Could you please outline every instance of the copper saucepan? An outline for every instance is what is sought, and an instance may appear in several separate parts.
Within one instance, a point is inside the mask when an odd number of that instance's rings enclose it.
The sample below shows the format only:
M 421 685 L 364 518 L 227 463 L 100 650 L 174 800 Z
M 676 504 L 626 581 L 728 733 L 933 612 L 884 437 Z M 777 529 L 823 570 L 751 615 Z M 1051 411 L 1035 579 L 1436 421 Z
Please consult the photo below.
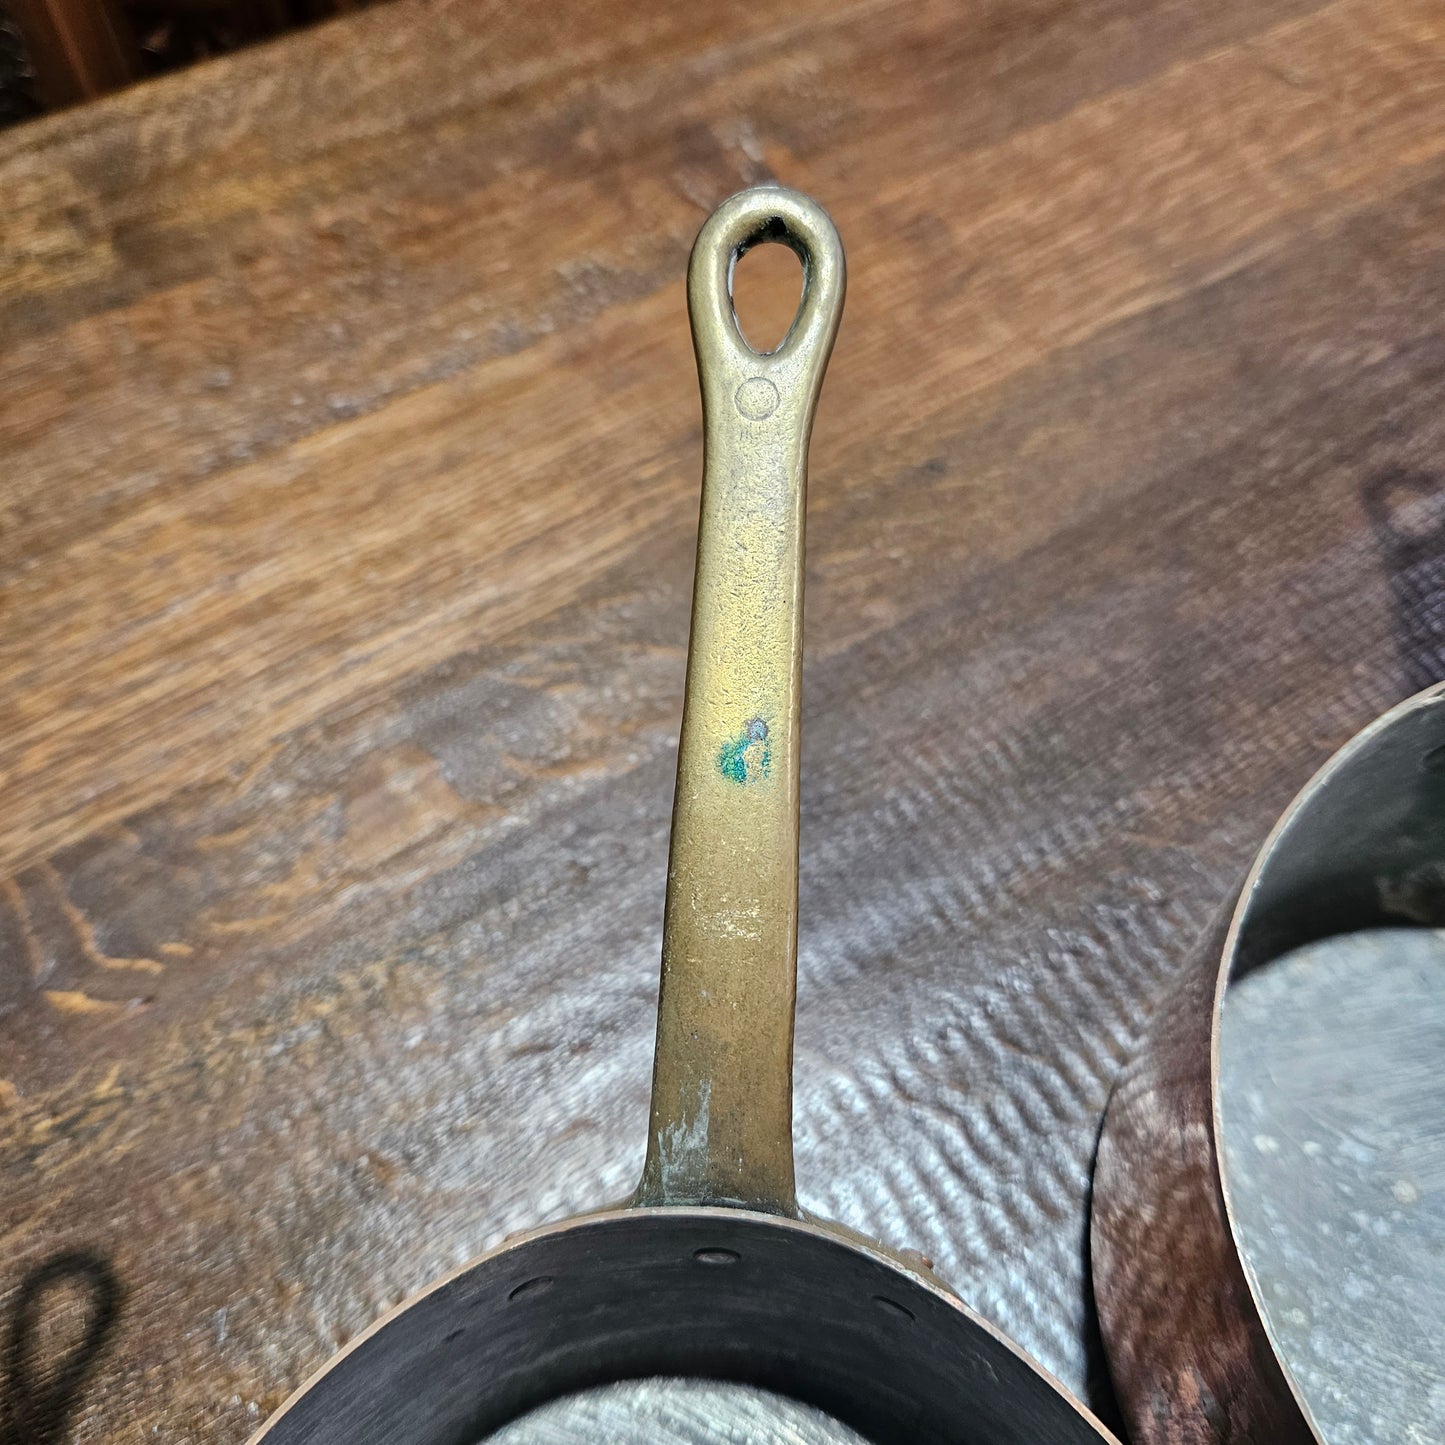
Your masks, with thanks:
M 802 562 L 806 459 L 812 418 L 844 301 L 844 254 L 831 221 L 816 203 L 784 188 L 760 187 L 731 197 L 705 222 L 692 251 L 687 290 L 702 393 L 706 452 L 692 625 L 672 834 L 650 1126 L 643 1179 L 632 1201 L 520 1236 L 435 1284 L 379 1322 L 321 1370 L 253 1437 L 256 1445 L 466 1445 L 546 1399 L 609 1381 L 650 1376 L 698 1376 L 753 1383 L 813 1404 L 878 1441 L 924 1445 L 1094 1445 L 1114 1438 L 1063 1388 L 914 1260 L 801 1211 L 794 1192 L 791 1087 L 796 935 Z M 743 338 L 732 306 L 732 269 L 745 250 L 766 240 L 787 244 L 803 261 L 804 293 L 791 329 L 776 350 L 760 355 Z
M 1279 1008 L 1279 983 L 1302 983 L 1308 970 L 1333 969 L 1309 996 L 1333 1015 L 1320 1036 L 1335 1056 L 1295 1049 L 1290 1020 L 1268 1020 L 1279 1055 L 1253 1076 L 1267 1117 L 1312 1083 L 1298 1076 L 1303 1058 L 1323 1092 L 1345 1090 L 1366 1134 L 1376 1131 L 1361 1096 L 1374 1092 L 1389 1107 L 1406 1064 L 1437 1083 L 1416 1089 L 1399 1154 L 1439 1173 L 1445 1130 L 1438 1080 L 1445 1057 L 1407 1059 L 1399 1051 L 1414 1025 L 1362 1036 L 1383 1003 L 1400 1015 L 1387 962 L 1434 948 L 1435 964 L 1424 991 L 1438 1020 L 1445 1009 L 1445 940 L 1427 931 L 1445 926 L 1445 689 L 1445 684 L 1419 694 L 1379 718 L 1341 749 L 1298 795 L 1258 854 L 1237 897 L 1193 956 L 1111 1095 L 1093 1182 L 1092 1237 L 1094 1288 L 1111 1372 L 1137 1445 L 1333 1445 L 1339 1441 L 1421 1442 L 1445 1439 L 1445 1380 L 1438 1345 L 1445 1298 L 1420 1312 L 1360 1308 L 1370 1293 L 1389 1289 L 1390 1234 L 1410 1233 L 1438 1281 L 1441 1239 L 1405 1216 L 1419 1190 L 1406 1178 L 1374 1178 L 1375 1140 L 1344 1137 L 1342 1144 L 1360 1163 L 1354 1179 L 1328 1175 L 1327 1145 L 1305 1135 L 1240 1134 L 1238 990 L 1268 984 L 1270 1007 Z M 1323 1138 L 1335 1127 L 1322 1105 L 1311 1112 Z M 1324 1379 L 1318 1363 L 1330 1351 L 1343 1367 Z M 1254 1167 L 1250 1150 L 1261 1151 L 1269 1168 Z M 1313 1282 L 1302 1298 L 1294 1283 L 1304 1276 Z M 1362 1083 L 1348 1073 L 1364 1060 Z

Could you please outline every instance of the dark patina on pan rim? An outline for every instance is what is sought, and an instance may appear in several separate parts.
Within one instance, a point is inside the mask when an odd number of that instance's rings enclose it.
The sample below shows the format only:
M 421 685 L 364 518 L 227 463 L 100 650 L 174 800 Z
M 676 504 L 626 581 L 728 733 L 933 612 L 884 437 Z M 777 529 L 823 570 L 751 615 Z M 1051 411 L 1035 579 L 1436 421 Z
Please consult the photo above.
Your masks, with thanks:
M 404 1439 L 417 1367 L 458 1382 L 474 1403 L 460 1406 L 442 1439 L 468 1445 L 527 1410 L 561 1395 L 620 1380 L 665 1376 L 735 1381 L 760 1386 L 822 1409 L 881 1445 L 917 1441 L 1113 1440 L 1105 1428 L 1050 1374 L 916 1262 L 897 1259 L 886 1247 L 835 1224 L 720 1206 L 618 1206 L 514 1235 L 394 1308 L 333 1357 L 290 1397 L 254 1440 L 339 1440 L 351 1437 L 334 1431 L 335 1396 L 374 1398 L 366 1412 L 380 1439 Z M 1058 1405 L 1075 1407 L 1079 1430 L 1061 1433 Z M 535 1332 L 540 1310 L 557 1322 L 544 1343 Z M 475 1368 L 490 1374 L 485 1400 L 476 1401 Z M 394 1422 L 384 1417 L 401 1390 L 409 1396 Z M 940 1410 L 954 1425 L 940 1429 Z M 518 1345 L 510 1365 L 497 1366 Z

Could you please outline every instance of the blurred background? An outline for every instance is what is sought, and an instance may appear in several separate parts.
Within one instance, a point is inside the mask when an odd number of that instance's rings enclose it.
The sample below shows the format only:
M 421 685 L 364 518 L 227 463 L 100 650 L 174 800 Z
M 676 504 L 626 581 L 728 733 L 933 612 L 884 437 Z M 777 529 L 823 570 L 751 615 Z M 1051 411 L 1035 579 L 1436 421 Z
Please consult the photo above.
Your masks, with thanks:
M 44 112 L 86 101 L 144 78 L 164 73 L 357 8 L 364 0 L 128 0 L 6 0 L 0 7 L 0 125 L 11 124 Z

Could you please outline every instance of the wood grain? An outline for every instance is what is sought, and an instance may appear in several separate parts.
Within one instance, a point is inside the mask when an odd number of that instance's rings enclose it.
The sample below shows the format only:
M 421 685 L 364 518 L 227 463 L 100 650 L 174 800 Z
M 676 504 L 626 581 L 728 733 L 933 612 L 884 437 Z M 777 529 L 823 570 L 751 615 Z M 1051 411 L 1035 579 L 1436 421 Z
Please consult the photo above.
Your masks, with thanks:
M 737 186 L 773 175 L 820 197 L 849 248 L 850 301 L 813 439 L 797 1131 L 804 1204 L 929 1255 L 966 1297 L 1107 1410 L 1084 1269 L 1089 1163 L 1111 1077 L 1211 911 L 1291 792 L 1335 745 L 1445 659 L 1434 514 L 1445 435 L 1445 28 L 1428 0 L 989 0 L 790 8 L 399 3 L 0 136 L 0 450 L 0 863 L 0 1154 L 5 1304 L 47 1259 L 81 1249 L 112 1265 L 126 1293 L 112 1342 L 74 1403 L 78 1440 L 239 1440 L 312 1366 L 394 1300 L 507 1231 L 624 1192 L 639 1169 L 700 455 L 681 275 L 705 211 Z

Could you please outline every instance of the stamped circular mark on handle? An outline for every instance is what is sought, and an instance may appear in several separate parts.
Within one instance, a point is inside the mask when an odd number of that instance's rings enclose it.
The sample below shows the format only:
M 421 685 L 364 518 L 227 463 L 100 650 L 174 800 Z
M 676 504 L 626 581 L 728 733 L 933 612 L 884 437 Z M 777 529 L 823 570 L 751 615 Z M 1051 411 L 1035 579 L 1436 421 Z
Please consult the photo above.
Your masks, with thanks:
M 796 1215 L 791 1134 L 791 1081 L 797 921 L 798 771 L 803 533 L 807 453 L 813 415 L 844 301 L 844 260 L 838 236 L 824 210 L 808 198 L 778 187 L 761 187 L 732 196 L 703 224 L 689 267 L 689 303 L 704 411 L 704 477 L 687 681 L 674 809 L 649 1145 L 638 1201 L 648 1204 L 732 1204 Z M 803 265 L 803 292 L 791 326 L 776 349 L 760 353 L 747 342 L 736 315 L 731 287 L 737 260 L 751 247 L 771 240 L 791 246 Z
M 741 383 L 734 395 L 735 405 L 742 416 L 751 421 L 762 421 L 772 415 L 778 406 L 779 394 L 776 386 L 767 377 L 750 377 Z

